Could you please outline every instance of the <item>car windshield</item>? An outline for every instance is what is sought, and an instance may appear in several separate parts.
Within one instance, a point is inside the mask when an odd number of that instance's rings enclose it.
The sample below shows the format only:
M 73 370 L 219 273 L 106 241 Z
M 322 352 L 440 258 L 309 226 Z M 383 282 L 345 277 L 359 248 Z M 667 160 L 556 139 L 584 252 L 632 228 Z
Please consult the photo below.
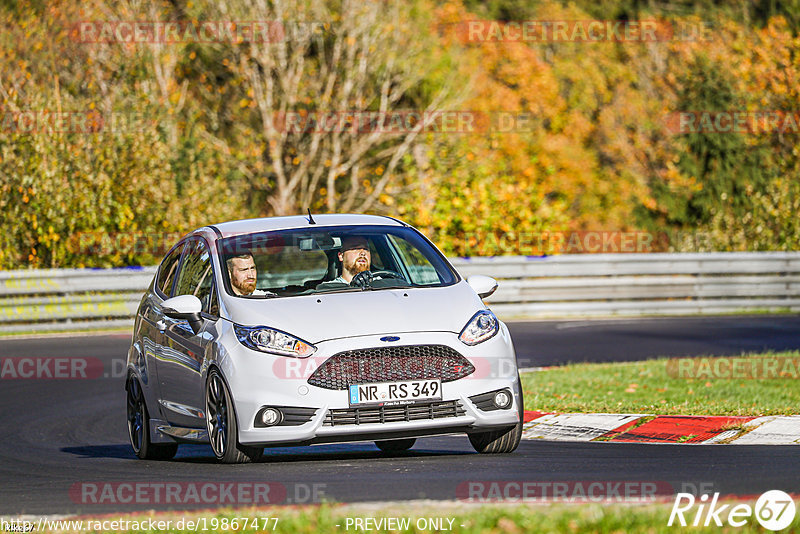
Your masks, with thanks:
M 223 268 L 224 286 L 230 295 L 246 298 L 271 298 L 328 293 L 414 287 L 430 287 L 451 285 L 458 280 L 458 276 L 443 256 L 417 231 L 408 227 L 366 226 L 338 226 L 334 227 L 317 227 L 253 233 L 226 238 L 218 242 Z

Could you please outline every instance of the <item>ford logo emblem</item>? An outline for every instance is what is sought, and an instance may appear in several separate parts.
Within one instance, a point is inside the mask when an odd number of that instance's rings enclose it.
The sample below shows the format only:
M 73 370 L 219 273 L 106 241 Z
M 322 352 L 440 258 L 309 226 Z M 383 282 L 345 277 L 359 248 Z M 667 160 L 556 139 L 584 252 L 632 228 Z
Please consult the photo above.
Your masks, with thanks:
M 396 336 L 385 336 L 379 339 L 382 341 L 387 342 L 394 342 L 399 340 L 400 338 Z

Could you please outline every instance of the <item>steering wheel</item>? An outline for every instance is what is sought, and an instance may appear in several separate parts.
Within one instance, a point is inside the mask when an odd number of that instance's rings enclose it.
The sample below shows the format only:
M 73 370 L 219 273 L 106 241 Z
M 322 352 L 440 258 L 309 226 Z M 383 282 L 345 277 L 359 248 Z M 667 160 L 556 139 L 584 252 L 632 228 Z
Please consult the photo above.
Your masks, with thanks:
M 390 278 L 400 279 L 405 281 L 405 278 L 399 273 L 395 271 L 387 270 L 380 270 L 378 271 L 373 271 L 372 274 L 373 277 Z
M 370 286 L 372 281 L 372 271 L 366 270 L 356 274 L 352 279 L 350 283 L 351 286 L 364 288 Z
M 388 279 L 392 278 L 401 280 L 405 283 L 407 283 L 401 274 L 394 271 L 386 270 L 373 271 L 366 270 L 368 271 L 363 271 L 355 275 L 351 281 L 350 285 L 356 287 L 371 287 L 373 281 L 375 281 L 376 277 L 382 279 Z

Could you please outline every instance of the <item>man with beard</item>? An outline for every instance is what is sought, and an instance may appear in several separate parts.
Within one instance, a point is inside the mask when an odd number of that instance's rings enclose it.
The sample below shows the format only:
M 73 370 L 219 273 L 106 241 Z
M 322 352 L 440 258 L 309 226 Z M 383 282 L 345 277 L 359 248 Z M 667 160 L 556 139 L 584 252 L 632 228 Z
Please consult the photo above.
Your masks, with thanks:
M 342 240 L 340 251 L 338 253 L 338 258 L 342 266 L 342 273 L 336 279 L 322 283 L 317 286 L 317 290 L 326 290 L 335 289 L 350 285 L 363 287 L 369 284 L 373 279 L 370 272 L 371 264 L 371 254 L 368 242 L 366 238 L 362 236 L 344 236 Z
M 228 269 L 232 289 L 236 295 L 251 296 L 264 296 L 267 292 L 256 289 L 257 279 L 257 271 L 253 256 L 249 252 L 231 257 L 226 262 Z
M 410 285 L 399 273 L 383 270 L 372 272 L 371 254 L 367 238 L 363 236 L 353 235 L 343 237 L 341 247 L 338 253 L 338 258 L 342 266 L 342 274 L 334 280 L 319 284 L 316 290 L 329 290 L 338 289 L 348 286 L 366 288 L 408 287 Z
M 333 281 L 336 282 L 350 284 L 355 276 L 359 273 L 367 271 L 371 268 L 371 254 L 367 239 L 361 236 L 348 236 L 342 239 L 342 245 L 338 257 L 342 264 L 342 274 Z

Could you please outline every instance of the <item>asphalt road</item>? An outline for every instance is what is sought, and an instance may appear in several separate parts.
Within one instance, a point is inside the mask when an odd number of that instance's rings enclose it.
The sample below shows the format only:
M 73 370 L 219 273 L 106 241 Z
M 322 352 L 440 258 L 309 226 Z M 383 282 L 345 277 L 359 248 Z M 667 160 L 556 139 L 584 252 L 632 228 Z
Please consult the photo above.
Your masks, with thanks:
M 0 341 L 0 358 L 20 356 L 81 356 L 101 360 L 104 371 L 95 379 L 0 379 L 0 424 L 5 436 L 0 442 L 0 514 L 105 513 L 141 509 L 212 508 L 221 495 L 225 505 L 249 505 L 260 483 L 259 502 L 302 503 L 321 497 L 340 502 L 433 499 L 452 500 L 467 496 L 467 484 L 491 481 L 536 483 L 605 481 L 612 485 L 620 481 L 649 484 L 659 495 L 698 489 L 738 495 L 756 495 L 771 488 L 800 493 L 800 467 L 795 446 L 698 446 L 524 441 L 513 455 L 476 455 L 464 436 L 421 439 L 408 453 L 385 457 L 370 443 L 270 449 L 261 463 L 234 466 L 216 464 L 209 446 L 182 446 L 175 461 L 147 462 L 135 459 L 126 440 L 123 377 L 117 376 L 129 341 L 126 335 Z M 522 366 L 547 365 L 569 361 L 647 358 L 658 355 L 733 354 L 748 350 L 800 348 L 800 318 L 759 316 L 754 318 L 670 319 L 635 321 L 513 323 L 511 327 Z M 169 499 L 161 484 L 183 483 Z M 207 493 L 196 498 L 191 490 L 210 485 Z M 510 488 L 510 498 L 518 494 L 513 484 Z
M 529 322 L 514 322 L 508 323 L 514 342 L 520 367 L 561 365 L 570 362 L 597 362 L 634 361 L 664 356 L 677 357 L 710 355 L 729 356 L 749 352 L 800 350 L 800 315 L 753 315 L 747 316 L 651 318 L 638 319 L 586 320 Z

